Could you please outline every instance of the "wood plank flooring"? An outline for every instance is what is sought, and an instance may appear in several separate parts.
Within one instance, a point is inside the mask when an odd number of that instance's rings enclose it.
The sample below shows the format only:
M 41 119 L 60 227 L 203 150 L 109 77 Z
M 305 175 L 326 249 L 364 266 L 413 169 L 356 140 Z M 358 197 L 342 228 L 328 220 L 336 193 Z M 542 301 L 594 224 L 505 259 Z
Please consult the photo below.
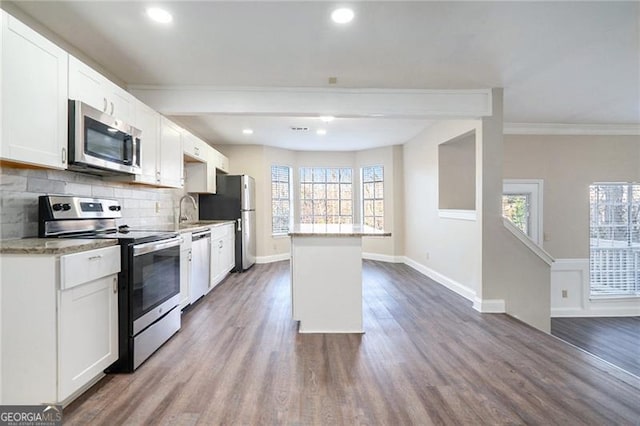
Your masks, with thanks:
M 288 261 L 256 266 L 244 274 L 234 274 L 183 316 L 183 328 L 132 375 L 109 375 L 63 411 L 65 424 L 93 425 L 142 424 L 190 425 L 241 424 L 338 425 L 521 424 L 568 425 L 591 424 L 638 424 L 640 417 L 640 381 L 550 335 L 539 332 L 503 314 L 478 314 L 468 301 L 404 265 L 364 261 L 365 335 L 300 335 L 290 313 Z
M 556 336 L 589 352 L 635 375 L 640 377 L 640 317 L 586 317 L 581 318 L 551 318 L 551 333 Z

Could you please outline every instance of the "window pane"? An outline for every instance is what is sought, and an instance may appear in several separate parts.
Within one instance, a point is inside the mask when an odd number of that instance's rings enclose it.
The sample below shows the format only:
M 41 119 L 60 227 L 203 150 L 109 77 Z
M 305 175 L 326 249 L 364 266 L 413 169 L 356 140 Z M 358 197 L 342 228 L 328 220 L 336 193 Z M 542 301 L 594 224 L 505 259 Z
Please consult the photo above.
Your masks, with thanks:
M 352 173 L 351 169 L 340 169 L 340 182 L 347 183 L 351 183 L 352 181 Z
M 326 201 L 324 200 L 314 200 L 313 203 L 313 212 L 314 216 L 325 216 L 326 214 Z
M 316 199 L 325 199 L 326 197 L 326 186 L 324 183 L 320 184 L 313 183 L 313 198 Z
M 272 166 L 271 171 L 272 223 L 272 234 L 279 234 L 288 232 L 289 228 L 291 209 L 290 179 L 291 173 L 291 169 L 287 166 Z
M 301 168 L 300 171 L 300 181 L 303 182 L 312 182 L 313 178 L 312 169 L 310 168 Z
M 339 224 L 340 222 L 340 217 L 335 215 L 330 215 L 332 216 L 327 216 L 327 224 Z
M 326 169 L 322 168 L 314 168 L 313 171 L 313 181 L 316 182 L 326 182 Z
M 375 200 L 374 211 L 375 216 L 383 216 L 384 214 L 383 200 Z
M 340 214 L 339 209 L 339 201 L 337 200 L 328 200 L 326 204 L 327 214 L 329 216 L 334 215 L 336 216 Z
M 343 215 L 352 216 L 352 203 L 353 202 L 345 200 L 341 201 L 341 210 L 340 214 Z
M 301 198 L 304 199 L 310 199 L 313 197 L 313 193 L 312 188 L 313 188 L 312 184 L 301 184 Z
M 340 187 L 340 198 L 344 200 L 345 199 L 351 200 L 352 198 L 352 185 L 350 184 L 341 184 Z
M 301 216 L 309 216 L 313 215 L 313 202 L 311 201 L 302 201 L 301 204 Z
M 326 197 L 328 199 L 332 199 L 336 200 L 340 198 L 339 184 L 328 184 L 326 187 L 326 192 L 327 190 Z
M 364 219 L 364 223 L 365 225 L 370 227 L 374 227 L 374 218 L 372 217 L 365 217 Z
M 374 198 L 374 184 L 373 182 L 371 183 L 364 183 L 363 186 L 363 198 L 365 199 L 369 199 Z
M 378 199 L 384 199 L 383 190 L 384 183 L 382 182 L 376 182 L 375 185 L 375 198 Z
M 503 199 L 502 208 L 504 217 L 508 219 L 525 234 L 529 236 L 529 226 L 528 222 L 529 214 L 529 194 L 504 194 Z
M 375 228 L 381 230 L 385 229 L 384 228 L 384 219 L 381 217 L 376 217 L 375 220 Z
M 367 217 L 368 216 L 373 216 L 374 214 L 374 204 L 373 200 L 364 200 L 363 207 L 363 216 Z
M 339 174 L 340 176 L 339 169 L 332 168 L 334 169 L 328 169 L 327 174 L 327 182 L 339 182 Z

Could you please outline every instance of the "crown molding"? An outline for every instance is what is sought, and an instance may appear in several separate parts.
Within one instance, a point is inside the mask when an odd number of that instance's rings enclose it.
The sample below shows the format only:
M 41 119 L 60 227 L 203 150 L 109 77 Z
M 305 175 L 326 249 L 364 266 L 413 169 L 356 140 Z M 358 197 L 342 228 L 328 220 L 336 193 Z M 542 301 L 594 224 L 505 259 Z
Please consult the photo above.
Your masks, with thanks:
M 504 122 L 504 134 L 515 135 L 619 135 L 621 136 L 626 135 L 635 136 L 640 135 L 640 124 L 567 124 L 545 123 L 510 123 Z

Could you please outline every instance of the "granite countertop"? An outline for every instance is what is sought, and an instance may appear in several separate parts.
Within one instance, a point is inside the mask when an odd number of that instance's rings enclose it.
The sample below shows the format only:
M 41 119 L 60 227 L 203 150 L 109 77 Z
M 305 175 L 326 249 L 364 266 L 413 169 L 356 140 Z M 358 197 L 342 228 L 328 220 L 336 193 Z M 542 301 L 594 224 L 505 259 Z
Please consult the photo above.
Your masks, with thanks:
M 298 237 L 302 236 L 347 237 L 352 237 L 375 236 L 387 237 L 391 236 L 391 232 L 387 232 L 383 230 L 378 230 L 371 227 L 358 224 L 295 224 L 290 231 L 288 235 Z
M 194 232 L 200 231 L 209 228 L 231 223 L 235 225 L 235 221 L 231 220 L 202 220 L 204 221 L 192 222 L 188 222 L 184 223 L 176 224 L 165 225 L 161 227 L 155 227 L 157 231 L 161 231 L 181 233 Z
M 77 239 L 33 238 L 25 238 L 23 239 L 4 240 L 0 241 L 0 254 L 59 255 L 75 253 L 117 245 L 117 240 L 113 239 Z

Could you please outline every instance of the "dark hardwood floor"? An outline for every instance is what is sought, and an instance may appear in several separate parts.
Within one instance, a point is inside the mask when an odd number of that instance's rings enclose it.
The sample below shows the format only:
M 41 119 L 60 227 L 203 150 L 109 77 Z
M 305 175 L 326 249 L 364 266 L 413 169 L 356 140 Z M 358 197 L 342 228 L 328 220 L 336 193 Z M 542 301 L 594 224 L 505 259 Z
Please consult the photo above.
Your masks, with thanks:
M 499 424 L 580 425 L 638 424 L 640 417 L 640 380 L 549 335 L 539 332 L 504 314 L 478 314 L 468 301 L 404 265 L 364 261 L 365 334 L 299 335 L 290 314 L 288 261 L 256 266 L 244 274 L 234 274 L 183 316 L 183 329 L 133 374 L 108 376 L 64 410 L 65 424 L 94 425 L 141 424 L 202 425 L 226 424 L 263 425 L 283 424 L 304 425 L 336 424 L 353 425 Z
M 556 336 L 601 358 L 635 375 L 640 377 L 640 317 L 585 317 L 581 318 L 551 318 L 551 333 Z

